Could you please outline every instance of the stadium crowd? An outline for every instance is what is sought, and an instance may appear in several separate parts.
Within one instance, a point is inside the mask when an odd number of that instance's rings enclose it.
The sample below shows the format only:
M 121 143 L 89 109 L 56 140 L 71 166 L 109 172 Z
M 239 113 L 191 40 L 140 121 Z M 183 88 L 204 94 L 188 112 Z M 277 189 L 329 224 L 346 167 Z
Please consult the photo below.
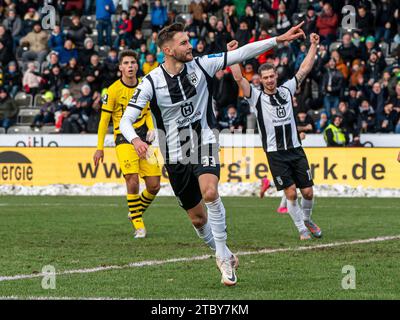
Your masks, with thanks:
M 30 127 L 55 126 L 55 132 L 72 133 L 96 132 L 101 104 L 101 98 L 107 87 L 119 77 L 118 52 L 128 47 L 139 52 L 139 76 L 144 76 L 163 62 L 163 55 L 156 44 L 157 32 L 164 26 L 176 21 L 182 21 L 186 24 L 195 56 L 226 51 L 226 44 L 234 38 L 241 45 L 281 34 L 300 21 L 305 21 L 303 29 L 307 35 L 316 31 L 322 38 L 313 70 L 294 97 L 299 133 L 324 133 L 329 145 L 344 145 L 350 143 L 348 134 L 358 137 L 362 133 L 400 133 L 400 0 L 338 0 L 334 1 L 262 0 L 255 1 L 237 0 L 193 0 L 187 7 L 187 13 L 181 14 L 166 2 L 138 0 L 46 1 L 56 8 L 59 23 L 51 30 L 43 30 L 41 25 L 43 1 L 11 0 L 0 0 L 0 127 L 8 128 L 19 122 L 18 94 L 32 95 L 31 107 L 37 110 Z M 217 73 L 214 79 L 214 106 L 219 127 L 231 131 L 257 128 L 254 116 L 228 69 Z M 280 84 L 293 76 L 307 54 L 307 40 L 283 45 L 243 64 L 243 75 L 257 88 L 261 87 L 257 69 L 262 63 L 269 62 L 276 66 Z M 349 30 L 341 28 L 342 9 L 348 3 L 356 8 L 356 27 Z

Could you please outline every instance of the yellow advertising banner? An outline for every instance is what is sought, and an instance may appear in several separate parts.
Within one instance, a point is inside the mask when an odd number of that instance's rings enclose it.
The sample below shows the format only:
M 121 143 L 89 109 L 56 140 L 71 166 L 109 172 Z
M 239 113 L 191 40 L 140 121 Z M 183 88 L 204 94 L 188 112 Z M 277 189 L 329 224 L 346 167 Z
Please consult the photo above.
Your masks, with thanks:
M 114 148 L 106 148 L 104 162 L 97 167 L 94 166 L 92 159 L 95 149 L 84 147 L 50 147 L 48 148 L 0 148 L 0 184 L 31 186 L 41 186 L 53 184 L 77 184 L 89 186 L 99 183 L 123 183 L 123 176 L 119 168 Z M 304 148 L 309 161 L 315 184 L 324 184 L 328 185 L 339 184 L 378 188 L 400 188 L 400 163 L 397 162 L 398 148 Z M 266 175 L 271 176 L 265 154 L 262 148 L 222 148 L 220 153 L 221 167 L 221 182 L 256 182 Z M 162 182 L 167 182 L 167 175 L 164 169 Z

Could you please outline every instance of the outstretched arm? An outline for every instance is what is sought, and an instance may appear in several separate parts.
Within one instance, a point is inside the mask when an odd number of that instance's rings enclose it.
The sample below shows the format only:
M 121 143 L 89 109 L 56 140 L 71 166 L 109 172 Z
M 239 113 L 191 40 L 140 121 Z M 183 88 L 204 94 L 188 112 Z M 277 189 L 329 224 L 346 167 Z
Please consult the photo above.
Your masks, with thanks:
M 230 67 L 234 78 L 238 85 L 243 91 L 243 93 L 246 98 L 250 97 L 251 92 L 251 88 L 249 83 L 246 78 L 243 77 L 240 65 L 239 64 L 235 64 Z M 231 50 L 236 50 L 238 46 L 238 41 L 234 40 L 227 44 L 227 48 L 228 52 L 233 51 Z
M 287 41 L 293 41 L 293 40 L 306 37 L 304 32 L 301 28 L 304 23 L 303 22 L 292 28 L 284 34 L 277 37 L 272 38 L 248 44 L 236 50 L 231 51 L 227 53 L 227 64 L 228 66 L 256 57 L 264 52 L 269 50 L 275 46 L 279 43 Z
M 314 63 L 315 59 L 315 55 L 316 55 L 319 42 L 319 35 L 312 33 L 310 36 L 310 42 L 311 44 L 308 52 L 298 71 L 295 76 L 297 80 L 298 85 L 300 85 L 303 80 L 307 77 L 308 73 L 312 70 Z

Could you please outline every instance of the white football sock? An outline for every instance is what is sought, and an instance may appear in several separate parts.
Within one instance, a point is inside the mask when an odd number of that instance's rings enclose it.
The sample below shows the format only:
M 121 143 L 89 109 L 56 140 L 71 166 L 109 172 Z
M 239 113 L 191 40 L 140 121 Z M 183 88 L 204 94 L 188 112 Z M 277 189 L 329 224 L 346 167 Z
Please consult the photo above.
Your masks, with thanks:
M 307 230 L 303 220 L 303 213 L 298 203 L 297 199 L 295 200 L 287 200 L 287 206 L 289 214 L 291 217 L 293 221 L 299 232 L 306 230 Z
M 214 200 L 216 201 L 205 203 L 208 210 L 208 220 L 210 224 L 215 243 L 216 251 L 216 256 L 222 259 L 230 257 L 226 244 L 227 235 L 226 231 L 225 210 L 221 198 Z
M 207 222 L 207 223 L 199 228 L 197 228 L 193 226 L 196 232 L 200 239 L 201 239 L 213 250 L 217 249 L 216 248 L 214 238 L 212 232 L 211 227 L 208 221 Z
M 304 217 L 303 218 L 304 221 L 310 221 L 313 207 L 313 200 L 309 200 L 302 198 L 302 199 L 301 203 Z
M 280 209 L 282 207 L 287 208 L 287 199 L 285 195 L 284 193 L 281 199 L 280 206 L 279 205 Z

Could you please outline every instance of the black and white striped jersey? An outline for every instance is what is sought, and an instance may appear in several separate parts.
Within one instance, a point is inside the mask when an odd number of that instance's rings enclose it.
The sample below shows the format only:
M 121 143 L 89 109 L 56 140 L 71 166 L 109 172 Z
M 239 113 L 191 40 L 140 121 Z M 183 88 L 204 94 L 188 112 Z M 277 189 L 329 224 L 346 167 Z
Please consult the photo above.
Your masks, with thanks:
M 271 152 L 301 147 L 301 141 L 298 134 L 293 106 L 292 98 L 296 90 L 298 80 L 294 77 L 278 87 L 275 94 L 268 94 L 251 86 L 250 97 L 247 98 L 252 110 L 257 115 L 258 127 L 261 135 L 263 146 L 265 152 Z
M 156 127 L 166 134 L 165 160 L 175 161 L 183 159 L 182 148 L 184 143 L 191 143 L 192 147 L 208 144 L 216 143 L 217 139 L 212 129 L 216 129 L 216 121 L 212 106 L 212 78 L 217 71 L 225 68 L 227 61 L 227 53 L 220 53 L 196 58 L 192 61 L 185 64 L 180 74 L 174 76 L 169 74 L 162 65 L 155 69 L 146 76 L 138 87 L 128 106 L 141 110 L 145 107 L 146 103 L 150 100 L 150 107 Z M 198 138 L 192 139 L 194 134 Z M 182 134 L 183 129 L 188 129 Z

